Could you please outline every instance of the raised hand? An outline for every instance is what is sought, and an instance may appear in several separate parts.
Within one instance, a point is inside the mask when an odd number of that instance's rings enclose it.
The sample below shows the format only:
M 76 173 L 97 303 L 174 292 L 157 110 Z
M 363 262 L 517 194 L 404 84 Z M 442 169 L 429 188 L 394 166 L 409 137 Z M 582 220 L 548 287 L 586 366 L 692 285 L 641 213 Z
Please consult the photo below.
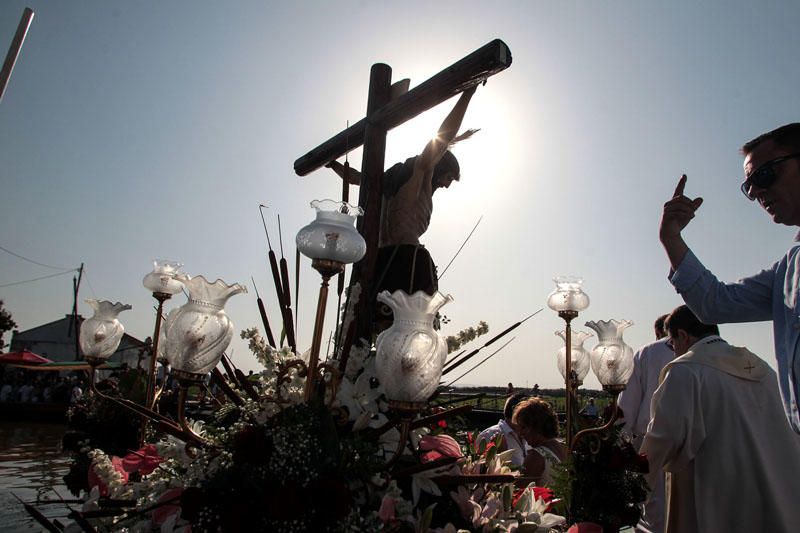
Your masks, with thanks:
M 691 199 L 684 195 L 684 191 L 687 180 L 687 176 L 683 173 L 676 187 L 672 198 L 664 204 L 659 233 L 662 242 L 679 237 L 682 231 L 694 217 L 696 211 L 704 201 L 701 197 Z

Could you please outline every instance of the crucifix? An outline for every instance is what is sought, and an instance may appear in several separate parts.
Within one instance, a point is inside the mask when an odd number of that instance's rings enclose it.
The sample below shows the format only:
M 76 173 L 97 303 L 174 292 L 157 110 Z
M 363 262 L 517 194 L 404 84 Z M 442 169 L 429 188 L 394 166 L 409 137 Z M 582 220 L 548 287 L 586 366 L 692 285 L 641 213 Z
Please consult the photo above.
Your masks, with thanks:
M 303 176 L 335 160 L 352 149 L 363 145 L 360 188 L 358 204 L 365 212 L 356 226 L 368 245 L 365 257 L 355 264 L 351 275 L 350 288 L 360 284 L 360 297 L 353 310 L 355 317 L 349 330 L 342 332 L 340 369 L 344 370 L 349 349 L 355 339 L 364 339 L 369 343 L 372 328 L 369 310 L 375 298 L 375 279 L 382 199 L 381 178 L 384 172 L 386 138 L 388 131 L 458 94 L 470 89 L 510 66 L 512 60 L 510 50 L 503 41 L 496 39 L 458 61 L 409 91 L 398 89 L 402 82 L 393 87 L 391 80 L 391 67 L 380 62 L 371 67 L 366 117 L 331 138 L 295 161 L 294 168 L 298 176 Z

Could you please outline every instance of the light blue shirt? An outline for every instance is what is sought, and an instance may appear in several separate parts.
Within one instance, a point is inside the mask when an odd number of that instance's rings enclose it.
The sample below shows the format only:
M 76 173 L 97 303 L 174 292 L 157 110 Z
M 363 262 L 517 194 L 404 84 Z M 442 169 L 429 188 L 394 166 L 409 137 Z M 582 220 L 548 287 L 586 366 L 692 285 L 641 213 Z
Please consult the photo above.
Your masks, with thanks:
M 797 377 L 800 373 L 800 358 L 798 354 L 800 335 L 800 300 L 797 295 L 800 284 L 800 245 L 795 245 L 778 261 L 768 268 L 752 276 L 744 278 L 735 283 L 721 283 L 698 259 L 690 249 L 676 271 L 669 274 L 670 281 L 696 316 L 705 323 L 716 324 L 772 320 L 773 324 L 775 351 L 778 369 L 778 379 L 786 413 L 795 432 L 800 434 L 800 418 L 798 414 L 798 386 Z

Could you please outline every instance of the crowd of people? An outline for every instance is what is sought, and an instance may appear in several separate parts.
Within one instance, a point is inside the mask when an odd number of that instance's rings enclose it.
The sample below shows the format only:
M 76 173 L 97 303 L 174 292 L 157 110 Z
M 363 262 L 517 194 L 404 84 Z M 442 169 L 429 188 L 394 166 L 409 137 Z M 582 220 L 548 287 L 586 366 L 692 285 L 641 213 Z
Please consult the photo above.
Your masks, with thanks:
M 60 376 L 56 373 L 35 373 L 27 371 L 13 373 L 7 372 L 0 383 L 0 403 L 45 403 L 74 404 L 81 398 L 85 390 L 85 385 L 77 376 Z

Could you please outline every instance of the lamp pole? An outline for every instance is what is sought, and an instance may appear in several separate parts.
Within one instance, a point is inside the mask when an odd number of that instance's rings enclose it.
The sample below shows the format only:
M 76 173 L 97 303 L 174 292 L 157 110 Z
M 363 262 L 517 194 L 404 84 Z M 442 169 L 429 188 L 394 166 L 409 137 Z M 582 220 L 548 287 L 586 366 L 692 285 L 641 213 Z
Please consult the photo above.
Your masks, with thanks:
M 566 421 L 566 445 L 569 450 L 571 447 L 573 434 L 572 427 L 572 413 L 573 399 L 574 379 L 572 369 L 571 322 L 574 318 L 578 316 L 578 312 L 573 310 L 563 310 L 558 312 L 559 316 L 566 322 L 565 333 L 566 331 L 565 340 L 566 355 L 565 362 L 565 399 Z
M 326 259 L 321 259 L 317 258 L 312 260 L 312 267 L 320 273 L 322 277 L 322 281 L 319 293 L 311 350 L 307 367 L 307 376 L 304 391 L 304 396 L 307 403 L 314 398 L 317 379 L 317 372 L 325 314 L 328 293 L 329 281 L 332 276 L 338 274 L 343 271 L 344 263 Z
M 155 391 L 155 365 L 158 354 L 160 332 L 162 322 L 163 306 L 165 301 L 171 298 L 171 294 L 158 292 L 154 292 L 153 296 L 158 302 L 157 314 L 155 323 L 151 355 L 149 363 L 146 402 L 146 406 L 150 409 L 154 409 Z

